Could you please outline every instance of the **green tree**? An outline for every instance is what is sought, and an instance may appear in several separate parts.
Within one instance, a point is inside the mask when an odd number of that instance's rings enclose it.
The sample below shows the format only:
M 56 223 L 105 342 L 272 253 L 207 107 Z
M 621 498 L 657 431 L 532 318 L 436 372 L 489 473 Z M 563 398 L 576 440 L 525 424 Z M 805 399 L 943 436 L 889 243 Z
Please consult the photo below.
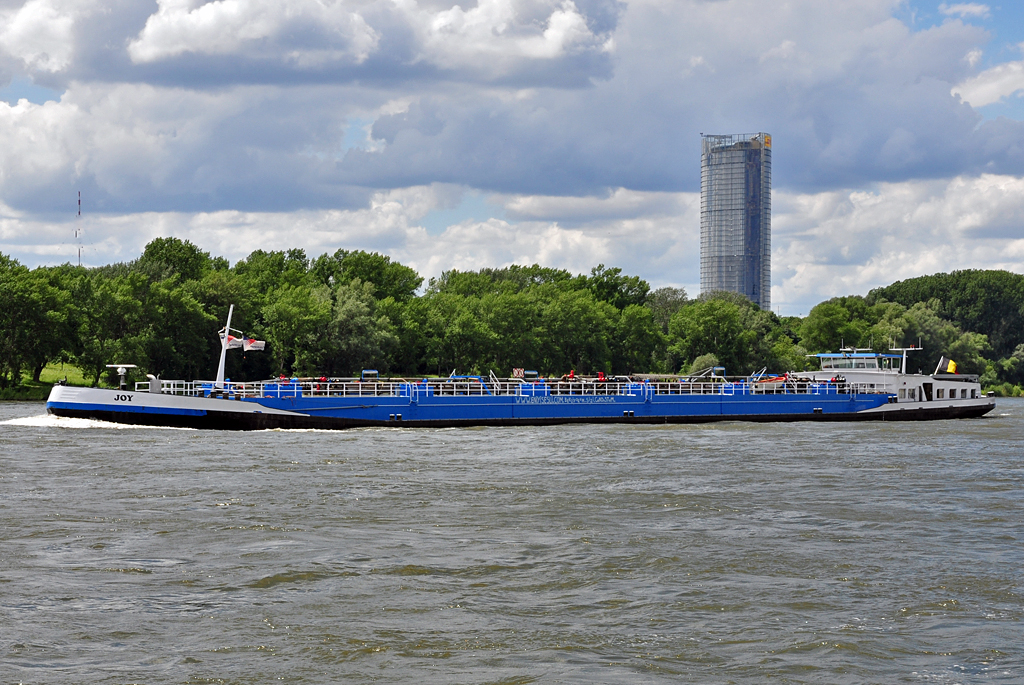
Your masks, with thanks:
M 660 326 L 663 333 L 667 334 L 670 321 L 673 315 L 689 302 L 685 288 L 662 287 L 652 292 L 646 298 L 644 305 L 652 311 L 656 323 Z
M 690 365 L 688 369 L 684 369 L 680 371 L 693 375 L 700 373 L 710 368 L 711 369 L 720 365 L 718 357 L 711 353 L 699 355 Z
M 296 352 L 296 367 L 299 373 L 310 375 L 346 376 L 354 374 L 364 368 L 376 368 L 387 372 L 385 351 L 395 339 L 387 317 L 377 314 L 373 283 L 361 283 L 357 278 L 349 283 L 338 284 L 333 293 L 333 305 L 329 321 L 317 330 L 309 345 Z
M 795 343 L 790 336 L 782 334 L 774 337 L 770 346 L 770 355 L 765 365 L 769 372 L 781 373 L 785 372 L 802 371 L 808 368 L 807 352 L 805 348 Z
M 289 285 L 275 289 L 261 312 L 264 323 L 266 337 L 274 362 L 276 374 L 287 374 L 313 371 L 309 366 L 310 361 L 316 357 L 316 351 L 320 346 L 320 340 L 326 334 L 333 316 L 333 304 L 330 290 L 325 286 L 311 287 L 304 285 Z
M 189 241 L 171 237 L 157 238 L 148 243 L 137 263 L 144 270 L 158 274 L 159 279 L 176 274 L 183 280 L 198 280 L 207 271 L 214 268 L 209 254 Z
M 396 262 L 392 262 L 390 257 L 376 253 L 361 251 L 350 251 L 339 249 L 332 255 L 323 254 L 311 264 L 310 273 L 320 283 L 330 287 L 355 281 L 373 284 L 376 299 L 392 298 L 397 302 L 406 302 L 413 298 L 423 279 L 411 268 Z
M 126 363 L 137 364 L 145 369 L 148 365 L 146 346 L 148 335 L 144 314 L 144 304 L 149 286 L 148 278 L 140 273 L 129 273 L 108 279 L 102 272 L 96 271 L 83 291 L 86 298 L 80 319 L 81 352 L 74 361 L 94 387 L 105 374 L 107 382 L 114 382 L 114 372 L 105 368 L 107 364 Z
M 514 286 L 502 287 L 497 286 L 492 274 L 476 272 L 463 272 L 454 269 L 443 272 L 439 278 L 431 278 L 428 284 L 427 291 L 428 295 L 433 294 L 445 294 L 479 298 L 489 293 L 504 292 L 515 290 Z
M 801 325 L 802 342 L 805 347 L 813 352 L 834 352 L 844 347 L 864 345 L 868 343 L 866 334 L 872 325 L 868 314 L 869 308 L 864 298 L 854 296 L 832 298 L 813 307 Z
M 1007 382 L 1011 383 L 1018 386 L 1024 384 L 1024 342 L 1016 347 L 1012 355 L 999 361 L 998 365 L 994 365 L 994 370 L 998 371 L 1001 378 Z
M 234 265 L 233 270 L 246 286 L 254 303 L 265 304 L 272 300 L 275 289 L 282 288 L 294 288 L 312 283 L 307 283 L 307 262 L 304 252 L 300 250 L 266 252 L 262 250 L 256 250 Z
M 434 367 L 428 366 L 426 349 L 427 337 L 425 330 L 429 309 L 429 298 L 417 297 L 405 303 L 400 303 L 389 297 L 376 302 L 376 310 L 379 316 L 388 320 L 391 337 L 385 349 L 387 367 L 400 374 L 407 375 L 434 372 Z
M 615 324 L 617 312 L 611 304 L 597 300 L 589 290 L 562 292 L 547 286 L 548 299 L 542 311 L 544 362 L 543 369 L 556 374 L 574 370 L 578 373 L 592 373 L 598 371 L 611 372 L 611 352 L 609 342 Z
M 753 364 L 751 349 L 758 333 L 745 327 L 743 307 L 735 302 L 718 297 L 695 301 L 675 314 L 671 319 L 669 335 L 673 352 L 682 360 L 692 360 L 706 354 L 714 354 L 731 374 L 748 373 Z
M 906 318 L 906 308 L 899 304 L 882 300 L 877 302 L 870 308 L 871 314 L 871 325 L 864 334 L 862 340 L 867 340 L 867 346 L 876 351 L 884 351 L 894 344 L 906 342 L 905 337 L 909 324 Z
M 453 269 L 442 273 L 440 277 L 431 279 L 427 287 L 428 292 L 444 292 L 469 296 L 481 297 L 488 293 L 496 293 L 521 292 L 545 285 L 555 286 L 557 290 L 568 291 L 586 288 L 588 283 L 587 278 L 583 276 L 574 276 L 566 270 L 543 267 L 535 264 L 531 266 L 512 265 L 502 268 L 485 268 L 477 272 L 462 272 Z
M 618 374 L 637 373 L 662 370 L 660 362 L 664 357 L 666 339 L 655 319 L 653 309 L 630 303 L 619 315 L 615 324 L 613 339 L 613 351 L 612 372 Z
M 938 360 L 943 355 L 956 361 L 960 371 L 968 373 L 984 373 L 989 362 L 982 356 L 989 348 L 986 336 L 972 332 L 964 333 L 955 324 L 942 318 L 935 309 L 942 305 L 935 299 L 928 303 L 918 302 L 908 309 L 904 315 L 907 325 L 903 341 L 904 346 L 912 344 L 920 344 L 924 352 L 908 359 L 908 370 L 915 370 L 915 366 L 927 373 L 933 371 Z
M 630 305 L 642 306 L 645 302 L 650 288 L 648 283 L 636 276 L 622 276 L 622 269 L 617 267 L 606 268 L 602 263 L 592 269 L 591 275 L 587 280 L 587 286 L 596 299 L 609 303 L 621 311 Z
M 3 305 L 0 309 L 0 388 L 20 385 L 23 368 L 29 363 L 38 332 L 45 328 L 47 322 L 46 309 L 46 293 L 40 292 L 40 280 L 16 260 L 0 253 L 0 301 Z
M 479 373 L 487 363 L 487 354 L 495 340 L 495 336 L 481 316 L 479 298 L 462 296 L 449 293 L 441 292 L 430 294 L 427 298 L 423 328 L 425 339 L 426 365 L 440 375 L 447 375 L 453 370 L 462 373 Z
M 216 366 L 220 348 L 216 332 L 222 325 L 214 315 L 210 314 L 188 289 L 178 284 L 176 277 L 152 285 L 149 290 L 143 317 L 148 321 L 146 344 L 148 371 L 166 378 L 177 378 L 189 380 L 211 376 Z M 216 348 L 211 347 L 211 340 L 216 344 Z
M 1008 357 L 1024 337 L 1024 275 L 995 270 L 966 270 L 937 274 L 901 281 L 870 291 L 867 299 L 871 302 L 886 300 L 899 303 L 908 309 L 917 303 L 935 300 L 940 304 L 930 307 L 962 330 L 986 335 L 995 357 Z
M 521 292 L 508 292 L 488 293 L 480 299 L 480 311 L 487 328 L 493 335 L 490 351 L 485 358 L 485 366 L 503 375 L 511 373 L 511 369 L 518 367 L 536 369 L 544 359 L 541 353 L 541 307 L 534 292 L 528 290 Z
M 84 281 L 88 278 L 85 269 L 67 264 L 59 267 L 41 267 L 32 271 L 31 278 L 41 315 L 26 320 L 25 324 L 29 329 L 28 333 L 35 342 L 30 347 L 27 361 L 34 381 L 39 382 L 42 370 L 52 361 L 70 362 L 80 350 L 80 342 L 78 334 L 81 296 Z
M 189 281 L 182 284 L 182 289 L 198 302 L 203 312 L 212 316 L 216 324 L 204 340 L 207 350 L 200 356 L 207 361 L 202 363 L 199 373 L 201 377 L 212 378 L 216 369 L 221 349 L 216 333 L 225 323 L 230 305 L 235 305 L 231 326 L 261 340 L 266 338 L 266 328 L 262 320 L 262 304 L 269 294 L 255 292 L 246 281 L 245 277 L 227 269 L 215 269 L 205 273 L 200 281 Z M 276 370 L 273 355 L 273 345 L 268 342 L 268 350 L 260 352 L 246 353 L 229 352 L 226 357 L 225 376 L 237 380 L 252 380 L 269 378 Z

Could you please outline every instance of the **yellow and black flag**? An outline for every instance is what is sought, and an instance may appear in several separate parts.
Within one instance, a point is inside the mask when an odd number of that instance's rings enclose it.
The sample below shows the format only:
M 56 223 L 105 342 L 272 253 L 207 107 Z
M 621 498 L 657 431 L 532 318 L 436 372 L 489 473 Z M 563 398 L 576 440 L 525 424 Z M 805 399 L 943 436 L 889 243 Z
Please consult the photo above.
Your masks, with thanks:
M 937 366 L 935 373 L 942 373 L 957 374 L 957 366 L 956 362 L 943 356 L 942 356 Z

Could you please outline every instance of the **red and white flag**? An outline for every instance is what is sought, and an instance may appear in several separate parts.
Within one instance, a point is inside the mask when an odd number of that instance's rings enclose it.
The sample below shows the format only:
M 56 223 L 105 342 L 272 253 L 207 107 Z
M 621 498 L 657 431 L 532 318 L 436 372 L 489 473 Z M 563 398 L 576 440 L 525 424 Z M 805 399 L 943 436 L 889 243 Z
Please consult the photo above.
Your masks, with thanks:
M 230 335 L 227 335 L 227 349 L 235 349 L 243 347 L 243 340 Z
M 253 339 L 245 339 L 243 343 L 243 347 L 244 351 L 263 351 L 265 347 L 265 341 Z

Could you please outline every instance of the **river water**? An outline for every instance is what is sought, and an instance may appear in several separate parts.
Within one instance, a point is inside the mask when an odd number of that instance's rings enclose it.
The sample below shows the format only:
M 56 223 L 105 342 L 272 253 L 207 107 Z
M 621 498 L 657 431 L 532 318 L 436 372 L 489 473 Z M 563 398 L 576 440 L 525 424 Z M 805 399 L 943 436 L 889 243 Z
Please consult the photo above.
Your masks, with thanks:
M 1024 682 L 1024 401 L 1006 399 L 985 419 L 916 423 L 815 424 L 418 429 L 233 433 L 124 427 L 44 416 L 41 404 L 0 403 L 0 681 L 33 683 L 361 683 L 737 683 Z

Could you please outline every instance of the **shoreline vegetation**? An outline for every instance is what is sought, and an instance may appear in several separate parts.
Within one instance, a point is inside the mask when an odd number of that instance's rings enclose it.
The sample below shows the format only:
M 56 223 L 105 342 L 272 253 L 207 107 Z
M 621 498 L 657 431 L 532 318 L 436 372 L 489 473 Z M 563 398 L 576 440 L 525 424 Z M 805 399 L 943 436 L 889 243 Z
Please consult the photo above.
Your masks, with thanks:
M 58 362 L 49 364 L 41 371 L 39 382 L 28 378 L 23 378 L 20 385 L 0 389 L 0 401 L 14 401 L 27 402 L 40 401 L 45 402 L 53 385 L 62 379 L 66 379 L 69 385 L 78 386 L 90 386 L 79 369 L 69 364 L 62 364 Z M 117 387 L 101 382 L 98 387 Z
M 211 378 L 220 351 L 215 332 L 223 325 L 229 304 L 237 305 L 232 326 L 268 343 L 264 352 L 228 354 L 227 377 L 253 381 L 283 375 L 350 376 L 367 367 L 392 375 L 510 374 L 513 368 L 535 369 L 545 375 L 576 374 L 681 373 L 722 364 L 730 375 L 745 375 L 766 367 L 772 372 L 801 371 L 815 366 L 807 355 L 853 346 L 883 351 L 891 345 L 923 347 L 909 357 L 908 369 L 932 372 L 941 355 L 955 360 L 962 373 L 980 374 L 983 388 L 1002 396 L 1024 396 L 1024 276 L 1005 271 L 966 270 L 899 281 L 863 296 L 834 297 L 813 307 L 806 317 L 780 317 L 733 293 L 712 293 L 693 298 L 677 287 L 652 290 L 645 280 L 600 264 L 585 275 L 536 265 L 447 272 L 425 283 L 416 271 L 377 253 L 340 250 L 311 259 L 301 250 L 255 252 L 233 265 L 177 238 L 157 238 L 134 261 L 89 268 L 66 265 L 30 269 L 0 253 L 0 400 L 43 401 L 53 383 L 66 376 L 70 384 L 116 386 L 117 378 L 107 364 L 137 363 L 128 381 L 145 380 L 145 373 L 185 380 Z

